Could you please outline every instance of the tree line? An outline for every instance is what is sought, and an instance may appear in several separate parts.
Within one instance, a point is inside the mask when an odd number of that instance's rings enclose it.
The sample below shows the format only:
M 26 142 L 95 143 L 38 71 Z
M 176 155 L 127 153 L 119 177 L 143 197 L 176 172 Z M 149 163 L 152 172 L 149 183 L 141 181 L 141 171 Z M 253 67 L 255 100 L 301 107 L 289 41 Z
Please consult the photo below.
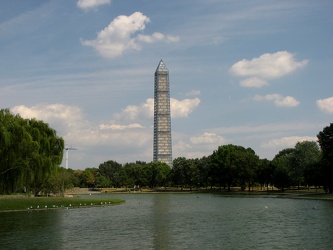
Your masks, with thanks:
M 255 186 L 259 186 L 264 189 L 274 186 L 283 190 L 290 187 L 297 188 L 301 186 L 314 186 L 323 188 L 327 192 L 332 193 L 333 189 L 333 123 L 325 128 L 317 134 L 318 142 L 310 141 L 298 142 L 295 147 L 281 150 L 272 160 L 260 159 L 253 149 L 231 144 L 220 146 L 209 155 L 201 158 L 191 159 L 180 157 L 173 160 L 173 169 L 161 162 L 145 162 L 139 161 L 122 164 L 112 160 L 102 163 L 96 168 L 87 168 L 83 170 L 63 169 L 60 165 L 62 161 L 64 146 L 64 140 L 55 133 L 57 132 L 44 122 L 33 119 L 24 119 L 17 115 L 12 115 L 8 109 L 0 110 L 0 193 L 4 194 L 24 191 L 36 194 L 40 192 L 49 193 L 64 193 L 65 189 L 76 186 L 93 188 L 124 187 L 175 187 L 193 189 L 200 188 L 226 190 L 230 191 L 232 187 L 236 186 L 249 191 Z
M 333 124 L 330 125 L 317 134 L 318 142 L 312 141 L 308 141 L 298 142 L 294 148 L 287 148 L 280 151 L 272 160 L 264 159 L 260 159 L 255 153 L 253 149 L 231 144 L 219 146 L 211 155 L 200 158 L 192 159 L 187 159 L 184 157 L 179 157 L 173 160 L 173 168 L 169 168 L 166 164 L 158 162 L 153 162 L 149 163 L 137 161 L 132 163 L 120 164 L 111 160 L 100 164 L 98 168 L 90 168 L 75 173 L 80 186 L 101 188 L 104 187 L 131 187 L 135 186 L 155 188 L 153 187 L 160 187 L 201 188 L 211 189 L 216 188 L 220 190 L 225 189 L 230 191 L 232 186 L 237 186 L 244 190 L 250 190 L 254 186 L 259 186 L 263 189 L 267 189 L 271 186 L 275 186 L 283 191 L 290 187 L 299 189 L 302 186 L 310 186 L 321 187 L 327 192 L 332 193 L 333 189 Z

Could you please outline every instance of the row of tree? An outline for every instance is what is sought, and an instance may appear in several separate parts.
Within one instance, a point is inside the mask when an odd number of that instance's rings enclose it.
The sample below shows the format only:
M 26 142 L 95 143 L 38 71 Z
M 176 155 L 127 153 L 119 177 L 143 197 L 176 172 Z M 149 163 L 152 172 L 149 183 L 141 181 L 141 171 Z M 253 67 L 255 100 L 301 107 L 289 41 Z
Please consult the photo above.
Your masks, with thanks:
M 319 144 L 313 141 L 298 142 L 294 148 L 288 148 L 281 151 L 275 156 L 273 160 L 260 159 L 251 148 L 246 148 L 232 144 L 219 146 L 211 155 L 203 157 L 199 159 L 188 159 L 181 157 L 174 159 L 172 170 L 165 163 L 147 163 L 143 162 L 127 163 L 122 165 L 114 161 L 108 161 L 103 163 L 97 168 L 89 168 L 76 175 L 81 186 L 98 187 L 104 187 L 145 186 L 150 187 L 173 186 L 191 188 L 189 189 L 202 187 L 209 188 L 216 187 L 226 189 L 230 191 L 232 186 L 239 186 L 243 191 L 247 187 L 249 192 L 254 185 L 260 185 L 262 188 L 272 186 L 279 187 L 282 191 L 287 187 L 300 188 L 300 186 L 310 186 L 323 187 L 326 192 L 332 193 L 333 189 L 333 124 L 327 127 L 317 135 Z
M 99 188 L 108 187 L 131 187 L 136 186 L 153 188 L 170 186 L 186 188 L 211 188 L 216 187 L 230 191 L 232 186 L 239 186 L 243 191 L 248 187 L 249 192 L 254 185 L 268 188 L 269 185 L 274 185 L 284 190 L 285 187 L 294 186 L 299 188 L 300 185 L 321 185 L 325 186 L 324 177 L 321 166 L 321 152 L 316 142 L 305 141 L 296 144 L 295 148 L 282 150 L 272 161 L 265 159 L 260 159 L 252 149 L 230 144 L 221 146 L 210 155 L 199 159 L 188 159 L 181 157 L 174 159 L 172 170 L 168 165 L 158 162 L 153 162 L 149 163 L 143 162 L 127 163 L 123 165 L 111 160 L 103 163 L 97 168 L 89 168 L 83 171 L 75 172 L 78 182 L 83 187 L 95 187 Z
M 333 189 L 333 124 L 325 128 L 317 135 L 319 144 L 312 141 L 298 142 L 295 147 L 282 150 L 272 160 L 260 159 L 252 149 L 232 144 L 219 146 L 211 155 L 196 159 L 188 159 L 181 157 L 174 159 L 172 168 L 162 162 L 139 162 L 120 164 L 111 160 L 100 164 L 98 168 L 88 168 L 84 170 L 66 170 L 60 166 L 63 156 L 64 142 L 48 124 L 34 119 L 24 119 L 17 115 L 11 114 L 9 109 L 0 110 L 0 193 L 10 193 L 22 191 L 31 192 L 37 194 L 41 191 L 46 193 L 51 192 L 63 193 L 66 188 L 75 186 L 86 187 L 131 187 L 135 186 L 146 187 L 159 187 L 174 186 L 193 189 L 201 187 L 208 188 L 216 187 L 231 190 L 231 186 L 239 186 L 242 190 L 249 189 L 255 185 L 259 185 L 266 188 L 273 185 L 282 189 L 292 186 L 298 188 L 302 185 L 310 185 L 321 186 L 328 192 L 332 193 Z

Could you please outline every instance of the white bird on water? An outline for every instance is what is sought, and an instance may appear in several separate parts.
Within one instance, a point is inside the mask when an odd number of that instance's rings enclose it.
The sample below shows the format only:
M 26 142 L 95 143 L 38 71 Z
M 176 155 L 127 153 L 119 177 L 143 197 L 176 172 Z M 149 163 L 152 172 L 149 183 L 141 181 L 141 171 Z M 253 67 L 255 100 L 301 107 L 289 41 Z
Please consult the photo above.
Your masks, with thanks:
M 265 206 L 265 209 L 268 209 L 268 206 Z

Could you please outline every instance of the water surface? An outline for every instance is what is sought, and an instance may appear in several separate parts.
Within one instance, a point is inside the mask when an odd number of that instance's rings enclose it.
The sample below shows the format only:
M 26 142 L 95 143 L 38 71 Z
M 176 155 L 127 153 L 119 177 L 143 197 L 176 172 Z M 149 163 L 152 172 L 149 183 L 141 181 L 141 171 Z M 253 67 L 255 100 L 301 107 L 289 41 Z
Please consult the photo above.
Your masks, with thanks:
M 100 196 L 109 196 L 126 200 L 126 204 L 111 206 L 60 210 L 0 213 L 0 249 L 150 249 L 275 249 L 333 249 L 333 201 L 285 199 L 259 196 L 230 197 L 208 194 L 165 194 L 100 194 Z

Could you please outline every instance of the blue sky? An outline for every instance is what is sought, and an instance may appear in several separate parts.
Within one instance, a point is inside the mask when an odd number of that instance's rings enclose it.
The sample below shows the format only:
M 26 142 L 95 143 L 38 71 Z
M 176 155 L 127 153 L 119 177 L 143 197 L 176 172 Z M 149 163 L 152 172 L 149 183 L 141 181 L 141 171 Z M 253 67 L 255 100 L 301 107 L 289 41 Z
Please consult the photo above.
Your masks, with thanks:
M 153 130 L 153 97 L 154 73 L 160 60 L 164 61 L 169 70 L 171 99 L 173 157 L 197 158 L 211 154 L 219 145 L 232 144 L 250 147 L 262 158 L 272 159 L 281 149 L 293 147 L 297 141 L 316 140 L 317 133 L 332 122 L 333 112 L 333 31 L 333 2 L 329 0 L 284 0 L 278 1 L 260 0 L 184 0 L 180 1 L 116 0 L 13 0 L 0 2 L 0 108 L 10 108 L 12 112 L 27 118 L 35 117 L 48 123 L 64 138 L 67 145 L 79 149 L 69 153 L 69 167 L 75 169 L 95 167 L 108 160 L 124 163 L 138 160 L 152 162 Z

